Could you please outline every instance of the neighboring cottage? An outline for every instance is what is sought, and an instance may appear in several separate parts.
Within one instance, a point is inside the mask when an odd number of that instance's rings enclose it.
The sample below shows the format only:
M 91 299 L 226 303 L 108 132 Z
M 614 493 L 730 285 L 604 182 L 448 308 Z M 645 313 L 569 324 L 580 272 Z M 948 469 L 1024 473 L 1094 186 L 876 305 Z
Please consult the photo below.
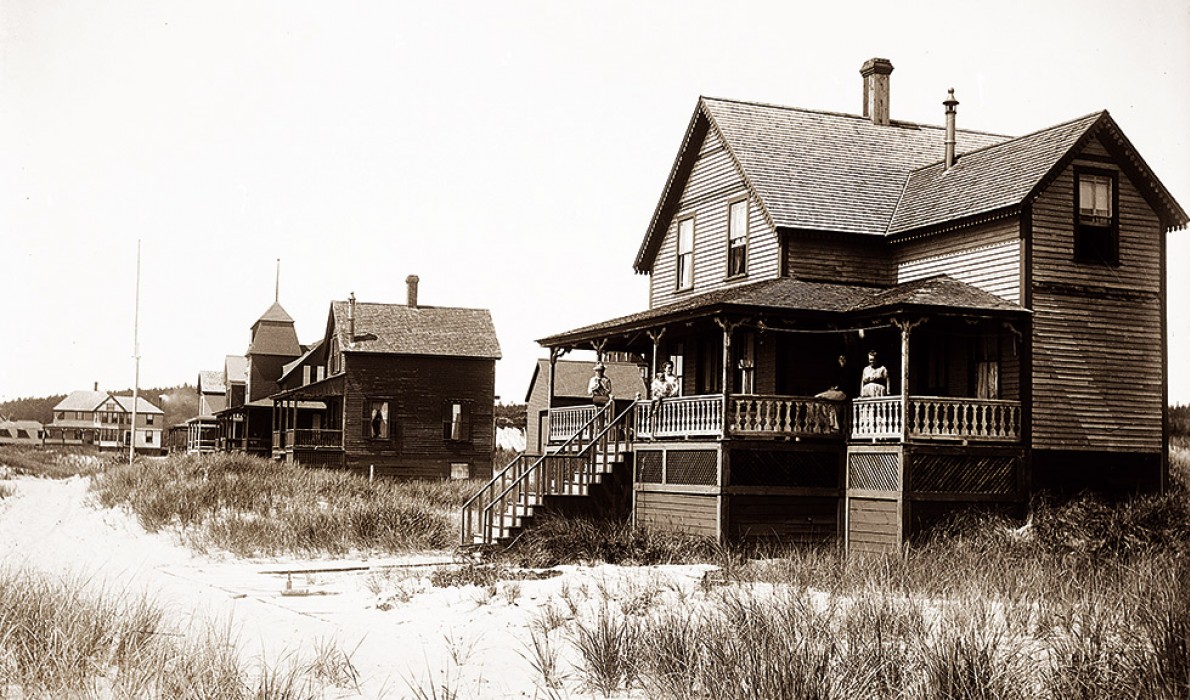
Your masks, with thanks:
M 41 422 L 28 420 L 0 420 L 0 446 L 7 445 L 33 447 L 42 447 L 46 433 Z
M 100 450 L 128 449 L 130 442 L 134 442 L 137 452 L 158 453 L 164 450 L 163 435 L 164 412 L 143 397 L 138 397 L 136 403 L 136 426 L 132 427 L 133 396 L 118 396 L 96 390 L 90 391 L 74 391 L 54 407 L 54 420 L 46 429 L 46 445 L 67 445 L 92 446 Z
M 903 122 L 889 115 L 890 61 L 875 58 L 862 66 L 863 116 L 700 97 L 633 267 L 650 278 L 648 310 L 541 339 L 553 358 L 573 348 L 626 352 L 655 358 L 679 358 L 684 365 L 681 398 L 641 404 L 615 424 L 604 414 L 575 435 L 599 434 L 600 439 L 570 441 L 579 454 L 548 456 L 483 493 L 465 516 L 471 534 L 485 540 L 505 538 L 516 531 L 517 503 L 537 503 L 535 471 L 631 465 L 634 522 L 733 540 L 763 538 L 815 541 L 843 538 L 852 549 L 888 550 L 964 507 L 1021 512 L 1033 492 L 1093 489 L 1113 495 L 1162 489 L 1168 480 L 1165 233 L 1186 226 L 1185 214 L 1107 112 L 1094 113 L 1017 138 L 960 129 L 953 90 L 943 103 L 944 128 Z
M 488 310 L 426 306 L 417 303 L 417 276 L 409 276 L 405 305 L 357 302 L 353 295 L 346 301 L 332 301 L 323 338 L 287 368 L 280 380 L 280 391 L 273 395 L 276 437 L 273 444 L 273 456 L 304 464 L 347 467 L 365 473 L 402 478 L 469 478 L 490 476 L 494 436 L 495 363 L 501 352 Z
M 184 451 L 193 454 L 216 452 L 219 448 L 220 427 L 215 414 L 226 408 L 226 391 L 225 374 L 223 370 L 199 371 L 196 387 L 198 398 L 198 415 L 187 420 L 180 426 L 171 426 L 171 432 L 176 432 L 182 437 L 171 439 L 171 449 Z
M 554 362 L 552 379 L 549 359 L 539 359 L 532 375 L 526 397 L 527 413 L 525 453 L 539 456 L 544 453 L 550 433 L 549 410 L 567 407 L 585 407 L 591 405 L 591 398 L 588 392 L 588 384 L 593 374 L 594 361 L 559 360 Z M 611 381 L 614 394 L 628 400 L 648 392 L 639 365 L 635 362 L 618 362 L 607 360 L 605 374 Z M 551 380 L 553 388 L 551 401 Z

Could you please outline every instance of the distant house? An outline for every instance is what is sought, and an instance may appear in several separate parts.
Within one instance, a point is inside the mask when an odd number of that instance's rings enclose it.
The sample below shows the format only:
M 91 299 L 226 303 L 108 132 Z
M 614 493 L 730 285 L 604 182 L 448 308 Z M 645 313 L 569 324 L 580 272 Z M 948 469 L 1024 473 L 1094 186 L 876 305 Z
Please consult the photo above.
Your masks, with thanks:
M 225 407 L 214 414 L 219 425 L 223 449 L 265 456 L 270 454 L 273 427 L 272 402 L 268 397 L 279 389 L 278 382 L 286 365 L 301 356 L 304 351 L 298 341 L 293 319 L 278 302 L 274 302 L 251 327 L 250 345 L 244 356 L 226 356 L 224 369 Z
M 863 112 L 852 115 L 725 99 L 699 97 L 634 259 L 634 272 L 650 276 L 646 310 L 540 339 L 554 357 L 571 349 L 628 352 L 646 357 L 682 360 L 682 396 L 610 416 L 589 411 L 568 437 L 574 453 L 548 454 L 478 495 L 464 520 L 479 541 L 511 538 L 527 508 L 567 489 L 578 492 L 616 468 L 630 478 L 633 522 L 728 540 L 843 541 L 852 550 L 896 551 L 907 540 L 968 507 L 1021 513 L 1033 493 L 1093 489 L 1112 496 L 1162 489 L 1168 480 L 1166 233 L 1185 227 L 1189 218 L 1106 110 L 1016 137 L 959 129 L 954 91 L 942 102 L 943 127 L 898 121 L 889 116 L 891 62 L 874 58 L 862 66 Z M 554 419 L 575 408 L 550 408 Z
M 45 436 L 45 431 L 41 422 L 26 420 L 5 420 L 0 422 L 0 445 L 8 445 L 38 447 L 42 446 Z
M 46 444 L 92 446 L 100 450 L 127 449 L 131 442 L 139 452 L 160 452 L 166 447 L 163 442 L 164 412 L 143 397 L 138 397 L 136 404 L 136 426 L 132 425 L 133 397 L 112 395 L 106 392 L 81 390 L 73 392 L 54 407 L 54 420 L 46 429 Z
M 542 455 L 549 441 L 549 409 L 591 405 L 591 398 L 587 390 L 593 371 L 594 361 L 555 360 L 553 371 L 553 399 L 550 390 L 551 374 L 549 359 L 539 359 L 531 377 L 525 400 L 527 405 L 526 454 Z M 616 396 L 631 400 L 638 394 L 644 395 L 648 390 L 641 373 L 641 366 L 634 362 L 617 362 L 608 360 L 604 362 L 606 368 L 605 373 L 612 383 L 613 391 Z
M 218 448 L 220 428 L 215 414 L 226 407 L 226 388 L 223 370 L 199 371 L 196 389 L 198 396 L 198 415 L 187 420 L 180 429 L 176 426 L 170 430 L 178 429 L 185 437 L 181 440 L 171 440 L 171 442 L 181 442 L 181 449 L 191 454 L 215 452 Z M 178 447 L 171 445 L 174 450 Z
M 280 390 L 272 396 L 274 421 L 273 456 L 301 464 L 342 467 L 397 478 L 465 478 L 490 476 L 494 436 L 494 393 L 495 363 L 501 352 L 488 310 L 426 306 L 417 303 L 417 276 L 409 276 L 407 304 L 357 302 L 354 297 L 330 304 L 325 333 L 299 360 L 288 365 L 280 380 Z

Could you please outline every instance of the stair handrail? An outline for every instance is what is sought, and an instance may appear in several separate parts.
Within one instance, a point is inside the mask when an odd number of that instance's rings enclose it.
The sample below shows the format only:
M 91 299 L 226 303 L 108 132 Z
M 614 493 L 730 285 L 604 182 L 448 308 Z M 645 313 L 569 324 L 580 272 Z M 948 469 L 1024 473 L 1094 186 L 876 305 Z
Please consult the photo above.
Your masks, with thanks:
M 495 492 L 497 482 L 506 481 L 507 472 L 516 465 L 511 464 L 495 477 L 463 506 L 462 539 L 464 544 L 470 544 L 475 531 L 474 526 L 477 519 L 483 540 L 487 542 L 493 510 L 497 504 L 506 509 L 508 495 L 518 488 L 523 489 L 525 482 L 551 458 L 581 458 L 596 445 L 613 428 L 621 424 L 637 403 L 633 400 L 620 414 L 606 423 L 600 432 L 584 443 L 583 437 L 593 432 L 592 428 L 614 410 L 611 402 L 598 411 L 595 415 L 560 446 L 542 455 L 529 466 L 512 475 L 505 488 L 488 499 L 481 499 L 487 494 Z M 474 503 L 479 500 L 478 518 L 473 517 Z
M 602 439 L 614 428 L 622 424 L 638 403 L 634 399 L 615 418 L 605 423 L 604 427 L 584 447 L 581 440 L 578 441 L 579 450 L 571 454 L 564 454 L 563 449 L 577 437 L 583 434 L 596 423 L 601 416 L 614 410 L 610 402 L 602 409 L 570 439 L 554 452 L 545 454 L 517 477 L 480 512 L 480 524 L 486 533 L 490 528 L 491 512 L 498 502 L 501 506 L 502 517 L 507 508 L 507 496 L 515 490 L 527 494 L 524 484 L 532 476 L 538 473 L 543 465 L 551 458 L 584 459 L 591 450 L 599 445 Z M 527 510 L 529 504 L 525 503 L 520 505 Z M 518 516 L 514 508 L 513 518 Z
M 529 461 L 524 452 L 519 453 L 512 461 L 496 474 L 473 496 L 465 502 L 461 508 L 461 542 L 465 545 L 470 544 L 471 537 L 475 534 L 473 517 L 476 502 L 480 501 L 479 512 L 481 520 L 480 527 L 484 526 L 482 519 L 484 514 L 491 509 L 483 504 L 484 497 L 492 495 L 498 490 L 497 484 L 507 482 L 510 478 L 516 480 L 520 475 L 537 467 L 550 452 L 547 448 L 546 453 L 541 455 L 525 469 L 524 463 Z M 558 452 L 571 447 L 572 443 L 578 442 L 578 448 L 580 452 L 584 449 L 582 445 L 582 437 L 588 433 L 589 427 L 613 408 L 610 402 L 593 415 L 591 419 L 578 430 L 560 446 L 553 451 Z M 509 478 L 509 472 L 518 469 L 513 475 Z

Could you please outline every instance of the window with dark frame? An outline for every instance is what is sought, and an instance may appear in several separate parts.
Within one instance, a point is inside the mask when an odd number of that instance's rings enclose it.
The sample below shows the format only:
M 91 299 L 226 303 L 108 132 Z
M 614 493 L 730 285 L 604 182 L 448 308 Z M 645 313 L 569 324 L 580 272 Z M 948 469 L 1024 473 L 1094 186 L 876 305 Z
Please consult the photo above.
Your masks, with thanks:
M 678 231 L 676 271 L 677 287 L 680 290 L 693 288 L 694 240 L 694 218 L 687 218 L 679 221 Z
M 728 264 L 727 277 L 743 276 L 747 271 L 748 206 L 748 201 L 746 199 L 733 202 L 729 205 L 728 228 Z
M 443 439 L 448 441 L 467 442 L 471 440 L 470 417 L 470 402 L 455 400 L 445 402 L 443 420 Z
M 386 440 L 391 438 L 391 405 L 389 400 L 379 399 L 381 400 L 370 400 L 367 405 L 368 409 L 366 427 L 366 438 L 373 440 Z
M 1074 259 L 1081 262 L 1118 264 L 1119 258 L 1118 223 L 1118 190 L 1116 173 L 1112 171 L 1077 169 L 1075 173 L 1076 180 L 1075 209 L 1076 219 L 1074 239 Z

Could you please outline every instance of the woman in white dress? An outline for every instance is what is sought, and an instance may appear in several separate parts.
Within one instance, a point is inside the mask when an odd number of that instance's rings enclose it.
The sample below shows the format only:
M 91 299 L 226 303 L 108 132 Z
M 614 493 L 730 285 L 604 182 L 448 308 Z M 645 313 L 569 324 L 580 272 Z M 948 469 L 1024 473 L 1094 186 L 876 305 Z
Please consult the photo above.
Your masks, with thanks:
M 890 390 L 888 370 L 883 366 L 878 364 L 876 351 L 869 351 L 868 356 L 868 365 L 863 369 L 860 394 L 861 397 L 880 397 L 887 396 Z

